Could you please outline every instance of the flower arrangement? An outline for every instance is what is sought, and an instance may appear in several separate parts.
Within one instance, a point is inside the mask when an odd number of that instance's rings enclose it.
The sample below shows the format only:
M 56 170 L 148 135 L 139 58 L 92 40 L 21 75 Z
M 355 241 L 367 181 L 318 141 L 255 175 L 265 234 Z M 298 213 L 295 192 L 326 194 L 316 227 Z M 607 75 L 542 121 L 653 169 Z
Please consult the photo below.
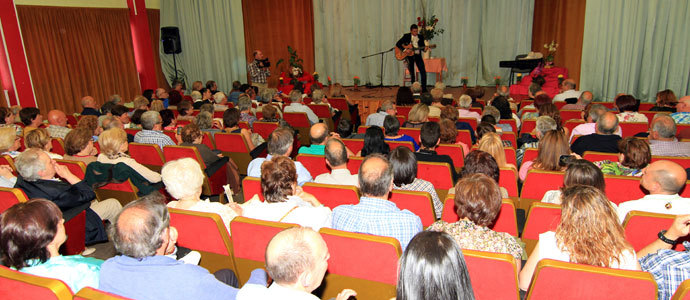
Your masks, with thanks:
M 468 77 L 461 77 L 461 83 L 463 86 L 467 86 L 468 82 Z
M 443 33 L 445 29 L 436 28 L 439 20 L 433 14 L 430 18 L 424 17 L 417 17 L 417 24 L 419 28 L 419 32 L 427 41 L 431 41 L 434 37 Z
M 316 83 L 317 82 L 319 81 L 319 76 L 318 72 L 314 72 L 312 75 Z
M 548 50 L 548 54 L 545 59 L 548 62 L 553 62 L 556 51 L 558 47 L 558 44 L 554 41 L 556 40 L 552 40 L 549 44 L 544 44 L 544 48 Z
M 499 86 L 501 83 L 501 77 L 499 76 L 495 76 L 494 78 L 494 82 L 496 86 Z
M 563 74 L 559 74 L 557 77 L 557 78 L 562 79 L 564 78 L 564 75 Z
M 517 78 L 517 81 L 518 83 L 521 82 L 523 74 L 522 76 L 522 73 L 518 73 L 516 74 Z
M 357 86 L 358 86 L 360 82 L 360 78 L 358 76 L 354 76 L 353 81 L 354 81 L 354 85 Z
M 327 76 L 327 80 L 329 87 L 332 83 L 331 78 L 330 76 Z

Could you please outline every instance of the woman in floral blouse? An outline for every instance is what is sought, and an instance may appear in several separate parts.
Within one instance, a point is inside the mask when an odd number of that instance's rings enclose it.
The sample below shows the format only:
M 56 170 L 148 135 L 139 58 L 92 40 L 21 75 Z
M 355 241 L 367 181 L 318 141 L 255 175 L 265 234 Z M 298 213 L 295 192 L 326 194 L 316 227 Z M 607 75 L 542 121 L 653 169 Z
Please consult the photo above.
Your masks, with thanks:
M 629 95 L 621 95 L 615 99 L 615 103 L 619 111 L 617 115 L 619 122 L 648 122 L 648 118 L 644 114 L 638 113 L 638 105 L 637 101 L 633 96 Z
M 600 168 L 604 174 L 612 175 L 633 176 L 640 177 L 642 174 L 642 169 L 646 167 L 651 161 L 651 152 L 649 144 L 644 140 L 631 137 L 626 137 L 618 142 L 618 146 L 620 153 L 617 161 L 606 160 L 594 162 L 595 165 Z
M 519 270 L 521 262 L 523 250 L 514 238 L 509 233 L 493 231 L 489 228 L 495 221 L 501 207 L 501 195 L 497 184 L 494 180 L 483 174 L 474 174 L 460 179 L 455 188 L 456 193 L 454 200 L 459 221 L 450 224 L 444 221 L 438 221 L 430 226 L 428 230 L 443 231 L 449 233 L 462 249 L 466 249 L 509 254 L 513 256 Z

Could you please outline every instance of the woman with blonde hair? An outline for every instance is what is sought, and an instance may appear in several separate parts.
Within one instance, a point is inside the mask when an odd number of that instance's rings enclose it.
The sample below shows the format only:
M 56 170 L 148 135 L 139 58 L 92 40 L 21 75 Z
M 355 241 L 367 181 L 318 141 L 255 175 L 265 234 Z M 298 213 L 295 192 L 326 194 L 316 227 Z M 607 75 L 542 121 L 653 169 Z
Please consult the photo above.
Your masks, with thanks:
M 413 106 L 409 112 L 407 121 L 404 123 L 402 127 L 415 128 L 421 128 L 424 123 L 428 121 L 428 117 L 430 109 L 426 104 L 418 103 Z
M 580 185 L 576 185 L 563 189 L 562 202 L 561 221 L 556 230 L 543 233 L 539 235 L 539 241 L 519 274 L 519 288 L 527 291 L 537 264 L 542 259 L 550 259 L 602 267 L 632 270 L 640 270 L 635 251 L 630 243 L 626 241 L 623 227 L 619 224 L 616 211 L 602 191 L 595 187 Z
M 13 158 L 20 154 L 17 150 L 21 148 L 21 140 L 19 136 L 15 135 L 15 129 L 11 127 L 0 127 L 0 155 L 8 155 Z
M 116 164 L 121 162 L 130 167 L 142 176 L 148 181 L 152 183 L 156 183 L 161 181 L 161 175 L 154 171 L 139 163 L 128 155 L 126 153 L 128 149 L 127 134 L 122 128 L 111 128 L 100 134 L 99 141 L 101 152 L 98 156 L 97 161 L 106 164 Z
M 524 161 L 519 170 L 519 180 L 524 181 L 530 169 L 535 169 L 547 171 L 564 171 L 566 167 L 559 164 L 560 158 L 563 155 L 571 155 L 571 153 L 567 138 L 564 133 L 556 130 L 553 130 L 546 133 L 539 143 L 537 158 L 532 161 Z
M 661 91 L 656 94 L 655 106 L 650 109 L 650 111 L 659 111 L 676 112 L 676 108 L 677 100 L 676 96 L 672 90 L 667 89 Z
M 485 133 L 478 143 L 478 149 L 486 152 L 493 156 L 497 163 L 499 168 L 508 167 L 517 170 L 517 168 L 515 165 L 507 163 L 503 142 L 498 134 L 494 133 Z
M 24 139 L 25 148 L 29 149 L 31 148 L 35 148 L 43 150 L 48 154 L 51 159 L 63 159 L 63 156 L 55 153 L 50 152 L 52 148 L 51 138 L 48 132 L 45 128 L 38 128 L 27 133 Z
M 153 100 L 150 105 L 150 110 L 161 112 L 164 108 L 165 109 L 163 101 L 159 100 Z

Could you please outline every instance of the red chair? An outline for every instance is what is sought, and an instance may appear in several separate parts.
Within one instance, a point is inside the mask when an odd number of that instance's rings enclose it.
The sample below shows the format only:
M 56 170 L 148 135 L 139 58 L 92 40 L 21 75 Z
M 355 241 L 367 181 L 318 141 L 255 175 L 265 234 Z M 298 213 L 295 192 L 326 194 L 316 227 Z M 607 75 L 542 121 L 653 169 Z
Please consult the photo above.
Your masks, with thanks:
M 419 143 L 420 139 L 420 135 L 421 129 L 419 128 L 400 128 L 399 130 L 399 134 L 403 134 L 407 135 L 411 137 L 417 142 Z
M 407 117 L 408 116 L 410 111 L 412 108 L 412 106 L 397 106 L 396 109 L 397 109 L 397 113 L 398 115 L 402 115 Z M 402 123 L 401 124 L 402 126 Z
M 72 292 L 68 286 L 60 280 L 56 279 L 37 276 L 17 271 L 12 270 L 3 266 L 0 269 L 0 295 L 3 299 L 8 300 L 41 299 L 70 300 L 73 298 Z
M 412 151 L 413 152 L 415 152 L 414 145 L 409 141 L 392 141 L 386 140 L 385 143 L 388 144 L 391 150 L 395 149 L 398 147 L 406 147 Z
M 13 159 L 11 156 L 7 155 L 0 155 L 0 165 L 5 165 L 10 166 L 10 167 L 15 175 L 17 174 Z
M 535 129 L 536 125 L 536 119 L 527 119 L 522 122 L 520 133 L 522 134 L 526 133 L 530 133 Z
M 533 169 L 529 171 L 522 187 L 520 198 L 520 203 L 519 208 L 527 210 L 532 202 L 539 202 L 547 191 L 556 190 L 563 186 L 564 176 L 564 172 L 549 171 L 545 171 Z
M 690 279 L 684 281 L 679 285 L 671 299 L 672 300 L 690 300 Z
M 63 139 L 59 138 L 52 138 L 51 141 L 52 148 L 51 151 L 52 152 L 60 155 L 63 156 L 65 155 L 65 148 L 64 144 Z
M 348 160 L 347 167 L 351 174 L 357 174 L 359 173 L 359 169 L 362 163 L 364 158 L 360 157 L 349 157 Z
M 203 171 L 207 168 L 196 147 L 186 146 L 164 146 L 164 156 L 167 162 L 182 158 L 191 158 L 196 160 Z M 222 165 L 210 178 L 204 174 L 204 182 L 202 190 L 202 194 L 207 195 L 217 195 L 224 192 L 223 185 L 227 184 L 226 164 Z
M 505 253 L 496 253 L 464 249 L 462 250 L 474 292 L 475 299 L 480 300 L 503 299 L 519 299 L 519 291 L 517 277 L 517 266 L 513 256 Z
M 470 130 L 458 130 L 457 133 L 456 137 L 456 141 L 457 141 L 461 142 L 465 144 L 469 147 L 473 144 L 472 142 L 471 135 L 469 131 Z
M 517 221 L 516 211 L 514 203 L 511 199 L 502 199 L 501 209 L 492 227 L 493 230 L 501 232 L 506 232 L 516 237 L 518 236 Z M 446 198 L 441 219 L 446 222 L 451 223 L 457 222 L 460 218 L 457 214 L 457 210 L 454 201 L 454 194 L 449 194 Z
M 454 144 L 439 144 L 436 149 L 436 152 L 440 155 L 446 155 L 450 156 L 453 162 L 456 171 L 459 171 L 464 165 L 464 158 L 465 154 L 463 152 L 462 146 Z
M 646 122 L 620 122 L 619 125 L 622 131 L 622 136 L 623 138 L 631 136 L 633 136 L 638 133 L 645 132 L 649 131 L 649 124 Z
M 341 231 L 327 228 L 322 228 L 319 232 L 327 244 L 330 255 L 327 273 L 324 280 L 325 287 L 322 294 L 322 299 L 328 299 L 333 298 L 345 288 L 350 288 L 356 290 L 358 299 L 389 299 L 396 296 L 397 271 L 398 261 L 402 252 L 399 242 L 393 238 Z
M 237 165 L 240 174 L 246 174 L 249 163 L 254 159 L 251 157 L 249 147 L 243 136 L 239 133 L 216 133 L 214 137 L 216 146 L 216 149 L 222 151 L 224 156 L 230 157 Z
M 513 148 L 517 146 L 517 141 L 516 134 L 513 132 L 504 132 L 499 136 L 501 136 L 501 140 L 503 140 L 510 141 Z
M 665 114 L 670 114 L 670 112 L 651 111 L 650 111 L 640 111 L 638 112 L 646 116 L 648 120 L 648 124 L 649 122 L 651 125 L 651 122 L 656 114 L 662 113 Z
M 591 162 L 601 161 L 605 160 L 609 160 L 613 162 L 618 162 L 618 154 L 612 153 L 599 152 L 591 151 L 585 151 L 583 154 L 583 159 L 587 160 Z
M 278 122 L 260 122 L 258 121 L 253 123 L 253 132 L 257 133 L 261 136 L 266 140 L 267 140 L 270 134 L 277 128 L 278 128 Z
M 362 139 L 342 139 L 342 141 L 349 150 L 356 154 L 362 149 L 364 144 L 364 140 Z
M 67 120 L 67 124 L 71 125 L 74 129 L 78 123 L 78 122 L 77 118 L 73 115 L 68 115 L 66 116 Z
M 608 199 L 617 205 L 625 201 L 638 200 L 646 195 L 640 185 L 640 177 L 609 175 L 604 176 L 606 187 L 605 193 Z
M 625 232 L 626 239 L 633 247 L 635 251 L 639 251 L 657 239 L 657 234 L 659 231 L 668 229 L 673 222 L 676 216 L 674 215 L 637 211 L 630 211 L 625 218 L 623 225 Z M 685 250 L 681 242 L 675 246 L 675 249 L 681 251 Z M 686 238 L 682 240 L 688 240 Z
M 129 152 L 130 156 L 138 162 L 144 165 L 150 169 L 160 173 L 165 162 L 165 159 L 159 145 L 154 144 L 129 143 Z
M 176 132 L 177 131 L 166 130 L 162 132 L 164 133 L 164 134 L 171 138 L 172 141 L 175 142 L 177 141 Z
M 431 122 L 437 123 L 440 122 L 440 117 L 428 117 L 428 121 Z
M 83 287 L 78 293 L 74 295 L 74 300 L 112 300 L 125 299 L 123 300 L 130 299 L 96 289 L 89 287 Z
M 520 102 L 519 106 L 521 110 L 522 109 L 527 106 L 532 105 L 533 105 L 534 100 L 523 99 L 524 100 L 520 101 Z
M 366 132 L 366 130 L 371 126 L 360 125 L 358 128 L 357 133 L 360 134 L 365 134 Z M 382 129 L 383 131 L 383 128 Z
M 332 209 L 340 205 L 351 204 L 355 204 L 359 203 L 360 194 L 358 188 L 354 186 L 344 185 L 336 185 L 307 182 L 302 187 L 304 191 L 313 195 L 325 206 Z
M 585 123 L 585 121 L 581 119 L 577 120 L 573 119 L 574 120 L 563 121 L 565 122 L 563 126 L 565 128 L 567 128 L 572 134 L 573 129 L 579 125 Z
M 189 120 L 177 120 L 177 126 L 181 126 L 183 127 L 191 123 L 191 121 Z
M 565 121 L 574 120 L 581 120 L 582 118 L 582 111 L 580 110 L 561 110 L 560 113 L 561 118 L 565 123 Z
M 81 161 L 77 161 L 63 160 L 56 159 L 55 161 L 59 164 L 67 167 L 71 173 L 78 177 L 79 179 L 83 180 L 85 177 L 85 173 L 86 167 L 85 163 Z
M 474 129 L 476 129 L 478 123 L 476 118 L 460 118 L 456 121 L 459 122 L 463 122 L 467 123 Z
M 615 269 L 570 263 L 548 259 L 543 259 L 537 265 L 527 296 L 527 300 L 538 299 L 590 299 L 595 300 L 602 299 L 657 299 L 657 285 L 652 275 L 646 272 Z
M 301 154 L 297 154 L 296 160 L 302 164 L 309 172 L 313 178 L 321 174 L 328 173 L 331 171 L 326 164 L 325 155 Z
M 480 116 L 482 113 L 482 109 L 478 107 L 472 107 L 468 110 L 471 112 L 475 112 L 479 114 Z
M 0 187 L 0 213 L 1 213 L 8 209 L 12 206 L 18 203 L 23 202 L 27 202 L 28 200 L 26 196 L 22 190 L 17 188 L 4 188 Z
M 516 158 L 516 151 L 514 147 L 504 147 L 504 150 L 506 158 L 506 162 L 510 164 L 512 164 L 518 167 L 517 165 Z
M 500 168 L 499 186 L 504 187 L 507 191 L 509 197 L 514 198 L 517 203 L 518 191 L 517 181 L 518 179 L 518 174 L 516 170 L 512 168 L 506 167 L 502 167 L 504 168 Z
M 511 127 L 513 131 L 512 132 L 514 133 L 518 131 L 517 122 L 516 120 L 511 118 L 512 119 L 501 119 L 499 122 L 499 124 L 509 124 Z
M 610 110 L 612 110 L 616 108 L 614 102 L 592 102 L 592 104 L 598 104 L 602 105 L 606 107 Z
M 252 219 L 244 217 L 235 217 L 230 225 L 232 247 L 235 264 L 235 273 L 242 284 L 247 282 L 252 271 L 257 268 L 265 268 L 265 253 L 266 247 L 272 238 L 279 232 L 288 228 L 298 226 L 297 224 L 274 222 Z M 328 250 L 332 253 L 332 249 Z
M 529 209 L 526 219 L 525 227 L 524 227 L 521 238 L 526 245 L 525 249 L 529 255 L 535 247 L 539 239 L 539 234 L 549 231 L 555 231 L 560 222 L 561 214 L 561 205 L 539 202 L 534 202 Z
M 652 156 L 652 158 L 651 162 L 654 162 L 660 160 L 665 160 L 672 161 L 680 165 L 684 168 L 690 168 L 690 157 L 681 157 L 661 156 Z
M 562 110 L 560 109 L 568 103 L 564 101 L 563 101 L 553 101 L 552 103 L 556 106 L 558 110 Z
M 434 223 L 437 218 L 434 208 L 433 201 L 430 194 L 426 192 L 400 190 L 394 189 L 389 195 L 389 200 L 394 203 L 400 210 L 406 209 L 420 217 L 423 226 L 427 227 Z
M 690 130 L 690 124 L 676 124 L 677 130 L 676 135 L 679 135 L 682 131 L 686 130 Z M 649 119 L 650 121 L 651 123 L 651 119 Z
M 638 109 L 641 112 L 645 112 L 650 111 L 651 108 L 655 106 L 655 103 L 640 103 Z M 653 112 L 656 113 L 658 112 Z
M 168 208 L 170 215 L 170 225 L 176 228 L 178 232 L 177 246 L 184 247 L 198 251 L 201 255 L 201 259 L 199 265 L 205 268 L 212 273 L 221 269 L 235 269 L 233 255 L 233 250 L 230 236 L 228 230 L 219 215 L 215 213 L 203 212 L 171 208 Z
M 260 178 L 247 176 L 242 180 L 242 188 L 245 202 L 250 200 L 254 195 L 258 195 L 260 200 L 264 201 L 261 187 L 261 183 Z
M 327 100 L 329 104 L 331 104 L 332 107 L 337 109 L 343 112 L 343 113 L 348 112 L 349 112 L 349 106 L 346 99 L 344 98 L 328 98 Z
M 287 122 L 296 130 L 300 133 L 300 141 L 302 145 L 310 145 L 310 139 L 309 132 L 311 125 L 306 113 L 302 112 L 283 112 L 283 119 Z
M 139 198 L 138 193 L 138 188 L 128 179 L 127 181 L 120 183 L 110 183 L 104 186 L 102 186 L 94 190 L 95 193 L 98 200 L 102 201 L 103 200 L 112 198 L 116 199 L 124 206 L 130 202 L 134 201 Z
M 216 149 L 214 138 L 214 135 L 209 132 L 203 132 L 202 143 L 211 149 Z
M 308 104 L 307 106 L 320 118 L 327 119 L 331 118 L 330 107 L 326 104 Z
M 418 175 L 417 177 L 425 180 L 430 182 L 435 188 L 440 199 L 444 199 L 448 192 L 448 190 L 454 187 L 454 183 L 451 172 L 450 167 L 448 163 L 426 162 L 418 162 Z
M 134 136 L 140 131 L 141 131 L 141 129 L 137 129 L 127 128 L 128 129 L 124 129 L 126 133 L 131 135 Z
M 407 119 L 407 116 L 403 115 L 397 115 L 395 116 L 401 125 L 405 123 Z
M 527 148 L 524 153 L 522 162 L 523 164 L 528 161 L 532 161 L 536 159 L 538 156 L 538 148 Z

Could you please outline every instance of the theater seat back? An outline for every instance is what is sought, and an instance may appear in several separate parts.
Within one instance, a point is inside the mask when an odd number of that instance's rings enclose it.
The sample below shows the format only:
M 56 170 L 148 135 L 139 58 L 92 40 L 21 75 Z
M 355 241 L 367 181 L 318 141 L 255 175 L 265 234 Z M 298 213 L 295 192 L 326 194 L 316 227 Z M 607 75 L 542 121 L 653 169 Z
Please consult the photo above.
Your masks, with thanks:
M 60 280 L 32 275 L 8 269 L 4 266 L 0 266 L 0 296 L 5 300 L 45 299 L 52 300 L 71 300 L 73 296 L 72 292 L 68 286 Z
M 472 250 L 462 249 L 472 284 L 472 288 L 474 292 L 475 299 L 480 300 L 505 299 L 519 299 L 518 289 L 517 268 L 513 256 L 503 253 L 496 253 Z
M 202 255 L 200 265 L 212 272 L 225 268 L 234 269 L 234 263 L 232 255 L 232 246 L 228 230 L 219 215 L 215 213 L 200 212 L 173 208 L 169 208 L 170 216 L 170 226 L 177 228 L 178 234 L 177 245 L 183 247 L 199 251 Z
M 315 196 L 323 205 L 332 209 L 340 205 L 353 204 L 359 203 L 360 194 L 357 186 L 339 185 L 323 184 L 311 182 L 307 182 L 302 187 L 304 191 Z

